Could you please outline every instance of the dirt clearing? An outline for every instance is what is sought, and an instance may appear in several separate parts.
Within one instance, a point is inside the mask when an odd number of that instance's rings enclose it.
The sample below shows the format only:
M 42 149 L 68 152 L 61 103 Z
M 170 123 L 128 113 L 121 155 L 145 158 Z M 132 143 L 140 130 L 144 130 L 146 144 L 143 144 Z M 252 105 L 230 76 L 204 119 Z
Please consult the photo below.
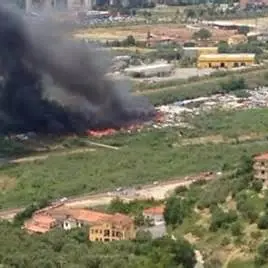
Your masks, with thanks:
M 96 40 L 104 40 L 102 41 L 111 40 L 121 40 L 125 39 L 128 35 L 132 35 L 136 40 L 146 40 L 149 31 L 153 38 L 157 38 L 166 37 L 174 38 L 178 41 L 184 42 L 192 39 L 192 35 L 196 30 L 191 29 L 184 26 L 179 26 L 176 24 L 165 24 L 163 25 L 146 25 L 139 25 L 124 27 L 102 28 L 91 28 L 74 33 L 74 38 L 86 38 Z M 212 32 L 212 36 L 211 41 L 227 40 L 231 36 L 236 32 L 229 30 L 224 30 L 211 28 L 207 28 Z

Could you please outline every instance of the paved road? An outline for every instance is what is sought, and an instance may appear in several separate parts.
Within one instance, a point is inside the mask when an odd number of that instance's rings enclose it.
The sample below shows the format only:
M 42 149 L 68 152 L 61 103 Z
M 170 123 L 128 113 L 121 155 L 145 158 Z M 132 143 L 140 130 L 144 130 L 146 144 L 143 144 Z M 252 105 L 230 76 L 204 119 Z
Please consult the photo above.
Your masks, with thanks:
M 215 179 L 220 176 L 215 174 L 209 175 L 199 175 L 190 176 L 179 179 L 175 179 L 155 184 L 149 184 L 144 186 L 140 189 L 136 189 L 132 188 L 128 189 L 118 192 L 106 192 L 101 194 L 89 195 L 85 195 L 76 197 L 72 197 L 68 199 L 64 204 L 68 207 L 77 208 L 92 207 L 102 205 L 106 205 L 110 203 L 116 196 L 123 200 L 128 201 L 139 199 L 144 199 L 153 198 L 157 200 L 163 199 L 172 191 L 179 186 L 185 186 L 189 185 L 195 181 L 201 179 L 210 180 Z M 24 210 L 26 208 L 13 208 L 15 209 L 0 210 L 0 219 L 11 220 L 15 217 L 16 214 Z

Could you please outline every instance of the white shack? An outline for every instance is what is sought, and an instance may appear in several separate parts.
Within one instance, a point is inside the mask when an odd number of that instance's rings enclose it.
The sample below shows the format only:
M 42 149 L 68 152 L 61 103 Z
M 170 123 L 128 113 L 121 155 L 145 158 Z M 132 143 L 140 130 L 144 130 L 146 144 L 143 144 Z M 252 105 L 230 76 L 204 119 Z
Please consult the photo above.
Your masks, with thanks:
M 126 68 L 124 71 L 126 75 L 134 77 L 151 77 L 156 76 L 160 77 L 162 76 L 166 76 L 170 75 L 174 68 L 174 66 L 173 64 L 163 63 L 157 63 L 159 64 L 154 64 L 137 66 Z

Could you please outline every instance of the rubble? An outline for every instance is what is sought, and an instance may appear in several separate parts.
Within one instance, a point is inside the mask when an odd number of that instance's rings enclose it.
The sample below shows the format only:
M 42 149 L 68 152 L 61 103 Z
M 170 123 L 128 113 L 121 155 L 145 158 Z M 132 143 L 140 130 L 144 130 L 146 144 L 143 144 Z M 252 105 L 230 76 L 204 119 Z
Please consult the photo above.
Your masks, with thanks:
M 214 110 L 234 110 L 251 109 L 264 107 L 268 107 L 268 87 L 262 87 L 252 90 L 245 90 L 245 97 L 239 97 L 232 94 L 216 94 L 209 97 L 201 97 L 193 99 L 185 100 L 173 103 L 174 104 L 160 106 L 155 108 L 164 116 L 161 122 L 154 123 L 153 126 L 155 128 L 172 127 L 176 126 L 185 127 L 191 127 L 185 120 L 186 116 L 196 116 L 203 112 L 208 112 Z

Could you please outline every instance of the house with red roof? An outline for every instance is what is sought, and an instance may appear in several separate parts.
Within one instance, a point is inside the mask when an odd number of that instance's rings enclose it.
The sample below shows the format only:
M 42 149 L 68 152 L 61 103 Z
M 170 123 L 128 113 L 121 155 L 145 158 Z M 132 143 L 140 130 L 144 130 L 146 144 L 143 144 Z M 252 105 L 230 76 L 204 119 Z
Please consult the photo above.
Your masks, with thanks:
M 164 214 L 165 206 L 163 205 L 158 206 L 149 208 L 143 210 L 143 216 L 148 220 L 154 225 L 159 225 L 164 223 Z

